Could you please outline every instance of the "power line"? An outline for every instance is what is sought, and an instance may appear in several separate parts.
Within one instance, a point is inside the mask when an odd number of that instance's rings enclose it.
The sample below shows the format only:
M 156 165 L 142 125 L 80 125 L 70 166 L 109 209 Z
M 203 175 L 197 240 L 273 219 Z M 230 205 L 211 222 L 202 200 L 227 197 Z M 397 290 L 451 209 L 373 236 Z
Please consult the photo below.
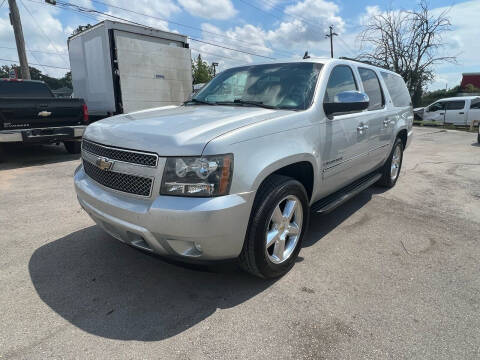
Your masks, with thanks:
M 220 55 L 202 50 L 191 47 L 190 48 L 190 49 L 195 51 L 199 53 L 205 54 L 218 57 L 236 61 L 239 62 L 240 62 L 239 60 L 234 58 L 222 55 Z
M 253 43 L 237 39 L 235 39 L 230 36 L 214 32 L 209 31 L 196 27 L 169 20 L 168 19 L 139 12 L 108 3 L 97 0 L 91 0 L 92 2 L 104 5 L 110 7 L 129 12 L 135 14 L 166 22 L 172 24 L 183 27 L 198 31 L 218 37 L 220 37 L 236 42 L 245 44 L 249 46 L 255 45 Z M 286 54 L 293 55 L 295 54 L 288 51 L 276 49 L 271 48 L 277 52 L 282 52 Z
M 61 1 L 57 1 L 57 6 L 58 6 L 64 9 L 69 9 L 72 7 L 77 9 L 80 11 L 84 11 L 90 13 L 95 13 L 99 14 L 134 24 L 144 27 L 153 28 L 144 24 L 121 17 L 105 13 L 101 11 L 80 6 L 75 4 L 67 3 Z M 241 53 L 243 53 L 254 56 L 268 59 L 275 60 L 275 58 L 263 55 L 258 54 L 251 52 L 225 46 L 203 40 L 197 39 L 190 36 L 190 40 L 199 42 L 218 47 L 222 48 Z
M 27 51 L 36 53 L 53 54 L 59 54 L 55 52 L 54 52 L 38 50 L 30 50 L 30 49 Z M 16 48 L 12 47 L 0 46 L 0 48 L 12 50 L 16 50 Z M 66 53 L 61 53 L 64 54 L 66 55 Z
M 55 51 L 59 56 L 66 56 L 59 53 L 58 52 L 58 51 L 52 40 L 50 38 L 44 31 L 40 25 L 38 23 L 35 18 L 30 11 L 23 2 L 24 1 L 20 0 L 21 3 L 30 16 L 33 20 L 39 30 L 41 31 Z M 64 57 L 64 60 L 66 60 L 66 57 Z M 67 64 L 70 62 L 66 61 Z
M 253 53 L 232 48 L 216 44 L 215 44 L 201 40 L 190 37 L 190 40 L 211 45 L 225 49 L 226 49 L 243 53 L 254 56 L 270 59 L 275 60 L 275 58 L 266 56 L 260 55 Z
M 29 63 L 32 65 L 43 66 L 53 68 L 67 70 L 71 71 L 70 70 L 70 68 L 59 67 L 57 66 L 43 64 L 35 63 Z M 0 61 L 4 61 L 16 63 L 19 63 L 19 61 L 15 60 L 6 59 L 0 58 Z

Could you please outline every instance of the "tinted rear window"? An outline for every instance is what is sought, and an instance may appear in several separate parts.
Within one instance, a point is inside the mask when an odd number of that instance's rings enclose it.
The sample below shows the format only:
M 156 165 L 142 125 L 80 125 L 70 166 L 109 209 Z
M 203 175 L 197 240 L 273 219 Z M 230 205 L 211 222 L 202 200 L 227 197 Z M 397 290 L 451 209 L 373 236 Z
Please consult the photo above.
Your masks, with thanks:
M 446 109 L 449 110 L 455 110 L 464 109 L 465 105 L 465 101 L 450 101 L 446 103 Z
M 383 108 L 384 104 L 385 104 L 382 90 L 377 76 L 373 70 L 364 68 L 358 68 L 359 73 L 362 80 L 363 85 L 365 92 L 369 98 L 369 105 L 368 110 L 375 110 Z
M 411 100 L 410 95 L 403 79 L 403 78 L 398 75 L 390 74 L 392 73 L 380 72 L 386 84 L 388 91 L 390 94 L 394 106 L 399 107 L 411 106 Z
M 42 83 L 31 82 L 13 81 L 0 81 L 0 97 L 15 98 L 50 98 L 54 96 L 52 94 L 46 85 Z

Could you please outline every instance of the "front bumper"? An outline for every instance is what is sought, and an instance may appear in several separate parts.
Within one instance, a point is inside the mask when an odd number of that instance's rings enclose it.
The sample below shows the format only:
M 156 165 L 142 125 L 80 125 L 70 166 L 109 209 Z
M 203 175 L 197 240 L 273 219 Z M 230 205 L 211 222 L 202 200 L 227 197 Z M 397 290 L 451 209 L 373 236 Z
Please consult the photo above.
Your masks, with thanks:
M 57 127 L 24 129 L 16 129 L 0 131 L 0 143 L 11 142 L 53 142 L 67 140 L 79 139 L 83 136 L 86 126 L 82 125 L 77 126 Z
M 76 171 L 74 181 L 78 199 L 82 207 L 99 226 L 112 236 L 121 241 L 137 247 L 163 255 L 200 260 L 218 260 L 236 258 L 241 253 L 255 193 L 253 192 L 210 198 L 194 198 L 167 196 L 154 196 L 149 199 L 141 199 L 107 189 L 90 179 L 81 167 Z

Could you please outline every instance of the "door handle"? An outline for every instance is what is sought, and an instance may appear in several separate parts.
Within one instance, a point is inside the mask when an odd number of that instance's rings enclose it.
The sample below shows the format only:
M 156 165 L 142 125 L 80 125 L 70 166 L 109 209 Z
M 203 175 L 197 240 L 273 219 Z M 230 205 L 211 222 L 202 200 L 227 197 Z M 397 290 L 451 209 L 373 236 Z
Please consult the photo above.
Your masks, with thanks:
M 444 115 L 444 113 L 439 113 L 439 115 Z
M 459 112 L 459 114 L 464 114 L 464 112 Z
M 364 130 L 366 131 L 368 129 L 368 125 L 366 125 L 362 123 L 357 127 L 357 131 L 359 134 L 363 134 Z

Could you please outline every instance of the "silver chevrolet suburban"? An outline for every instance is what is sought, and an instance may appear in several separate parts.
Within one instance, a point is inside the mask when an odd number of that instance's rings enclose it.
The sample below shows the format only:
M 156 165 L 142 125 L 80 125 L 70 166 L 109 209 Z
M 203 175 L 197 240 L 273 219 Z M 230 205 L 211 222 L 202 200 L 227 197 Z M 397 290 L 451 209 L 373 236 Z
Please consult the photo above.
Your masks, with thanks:
M 112 236 L 125 243 L 144 250 L 189 261 L 205 261 L 237 258 L 244 269 L 257 276 L 268 278 L 282 276 L 292 267 L 299 253 L 311 212 L 326 213 L 372 184 L 394 187 L 400 173 L 403 152 L 411 140 L 413 115 L 410 97 L 402 77 L 392 72 L 357 62 L 334 59 L 306 59 L 231 68 L 219 74 L 188 102 L 181 106 L 168 106 L 114 116 L 89 125 L 85 132 L 82 145 L 82 163 L 75 172 L 75 186 L 80 204 L 96 223 Z

